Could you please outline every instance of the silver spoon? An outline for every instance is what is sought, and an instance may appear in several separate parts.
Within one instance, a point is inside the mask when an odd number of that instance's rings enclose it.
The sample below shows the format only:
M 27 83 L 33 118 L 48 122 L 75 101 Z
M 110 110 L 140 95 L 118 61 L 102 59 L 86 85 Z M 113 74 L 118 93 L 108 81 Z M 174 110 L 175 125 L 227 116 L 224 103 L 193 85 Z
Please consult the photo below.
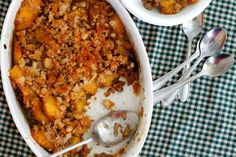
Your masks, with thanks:
M 188 39 L 188 45 L 187 54 L 187 58 L 191 56 L 191 52 L 192 42 L 195 37 L 202 31 L 204 23 L 204 16 L 202 12 L 201 14 L 196 17 L 193 19 L 182 24 L 183 30 Z M 185 102 L 188 98 L 190 91 L 190 84 L 186 84 L 179 92 L 178 94 L 179 98 L 182 102 Z M 187 64 L 183 70 L 183 74 L 189 69 L 190 65 L 191 64 Z
M 195 75 L 189 78 L 182 80 L 179 82 L 175 84 L 165 88 L 159 90 L 155 92 L 154 93 L 154 103 L 156 103 L 158 102 L 174 91 L 178 90 L 179 88 L 188 83 L 193 81 L 202 76 L 206 76 L 215 77 L 220 76 L 224 74 L 233 66 L 234 62 L 234 57 L 233 55 L 225 54 L 219 54 L 215 56 L 213 56 L 211 57 L 206 60 L 203 66 L 202 71 Z
M 187 59 L 181 64 L 172 70 L 161 77 L 157 79 L 153 82 L 153 91 L 155 91 L 159 89 L 174 76 L 182 69 L 188 64 L 198 57 L 199 55 L 199 53 L 195 53 Z
M 94 125 L 93 130 L 93 136 L 84 141 L 74 145 L 68 147 L 56 153 L 49 155 L 49 157 L 56 157 L 69 151 L 76 148 L 91 142 L 93 141 L 97 141 L 106 146 L 109 146 L 117 144 L 123 141 L 127 138 L 132 136 L 135 132 L 137 128 L 139 120 L 139 119 L 138 115 L 134 112 L 130 111 L 114 111 L 116 112 L 112 112 L 98 120 Z M 124 134 L 124 132 L 126 128 L 126 132 Z
M 186 78 L 190 76 L 193 71 L 201 61 L 203 59 L 206 57 L 209 57 L 218 53 L 222 48 L 223 47 L 227 37 L 226 32 L 223 28 L 214 28 L 206 34 L 205 35 L 200 41 L 197 48 L 196 53 L 199 54 L 200 52 L 200 55 L 196 62 L 194 63 L 192 67 L 188 69 L 184 75 L 178 80 L 181 81 Z M 167 106 L 173 103 L 179 90 L 179 89 L 169 95 L 164 99 L 161 101 L 161 105 L 166 106 Z

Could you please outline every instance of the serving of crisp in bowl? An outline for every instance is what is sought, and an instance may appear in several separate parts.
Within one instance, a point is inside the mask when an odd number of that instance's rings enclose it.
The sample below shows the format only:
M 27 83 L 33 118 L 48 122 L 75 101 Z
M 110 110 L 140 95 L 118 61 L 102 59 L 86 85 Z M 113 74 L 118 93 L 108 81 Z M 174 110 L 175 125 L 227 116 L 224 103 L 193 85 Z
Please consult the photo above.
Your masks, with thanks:
M 138 129 L 133 137 L 115 146 L 107 147 L 95 142 L 76 149 L 64 155 L 69 156 L 79 155 L 84 156 L 137 156 L 143 145 L 150 126 L 153 100 L 151 70 L 145 48 L 140 35 L 132 19 L 119 1 L 89 0 L 53 0 L 49 1 L 39 0 L 27 0 L 19 1 L 12 1 L 4 22 L 1 39 L 1 71 L 4 90 L 13 119 L 20 133 L 33 152 L 38 156 L 45 156 L 82 141 L 90 136 L 94 122 L 111 111 L 120 110 L 131 110 L 139 114 L 140 118 Z
M 171 26 L 181 24 L 192 19 L 202 13 L 210 3 L 213 0 L 121 0 L 121 1 L 126 8 L 134 15 L 140 19 L 148 23 L 161 26 Z

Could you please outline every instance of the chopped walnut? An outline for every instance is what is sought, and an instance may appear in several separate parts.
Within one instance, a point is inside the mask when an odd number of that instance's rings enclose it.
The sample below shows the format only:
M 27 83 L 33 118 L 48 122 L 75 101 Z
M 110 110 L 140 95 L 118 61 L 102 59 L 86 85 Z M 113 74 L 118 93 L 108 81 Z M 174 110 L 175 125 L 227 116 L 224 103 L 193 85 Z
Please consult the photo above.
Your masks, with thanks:
M 104 99 L 106 100 L 103 100 L 103 105 L 106 109 L 111 110 L 112 110 L 112 109 L 115 104 L 115 103 L 108 99 Z
M 152 10 L 152 7 L 153 9 L 155 2 L 154 4 L 154 0 L 143 0 L 144 5 L 146 9 L 151 10 Z
M 127 119 L 127 115 L 126 112 L 122 112 L 122 116 L 123 120 L 126 120 Z
M 129 137 L 131 133 L 131 129 L 129 125 L 127 125 L 127 126 L 122 132 L 123 139 L 124 138 Z
M 116 138 L 119 134 L 119 132 L 120 130 L 118 129 L 122 129 L 122 125 L 118 123 L 115 123 L 114 126 L 114 133 L 113 133 Z
M 162 14 L 175 14 L 179 12 L 184 8 L 189 5 L 196 3 L 199 0 L 142 0 L 145 8 L 148 10 L 152 10 L 155 5 L 158 8 Z

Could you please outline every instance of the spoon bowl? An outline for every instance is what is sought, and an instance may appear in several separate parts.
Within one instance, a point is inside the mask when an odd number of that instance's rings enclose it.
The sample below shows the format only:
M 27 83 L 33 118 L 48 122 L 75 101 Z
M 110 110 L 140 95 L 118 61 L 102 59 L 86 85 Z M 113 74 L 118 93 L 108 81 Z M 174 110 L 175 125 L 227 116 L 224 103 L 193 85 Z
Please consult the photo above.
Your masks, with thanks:
M 52 154 L 48 157 L 56 157 L 69 151 L 86 144 L 95 141 L 99 142 L 105 146 L 109 146 L 117 144 L 132 136 L 135 133 L 138 126 L 139 121 L 139 117 L 136 112 L 121 110 L 119 111 L 111 112 L 98 120 L 94 125 L 93 129 L 93 133 L 92 137 L 89 138 L 84 141 L 68 147 L 58 152 Z
M 226 31 L 222 28 L 215 28 L 210 31 L 202 38 L 201 38 L 199 42 L 201 44 L 198 44 L 196 52 L 181 64 L 174 69 L 169 72 L 161 77 L 154 81 L 153 85 L 154 91 L 159 89 L 168 81 L 174 76 L 182 69 L 188 64 L 194 60 L 195 59 L 197 59 L 193 66 L 191 66 L 181 78 L 182 79 L 183 79 L 190 75 L 203 58 L 213 56 L 211 55 L 216 55 L 221 50 L 225 43 L 226 39 Z M 173 97 L 169 97 L 168 99 L 172 99 L 176 97 L 171 96 Z M 213 50 L 215 51 L 210 51 Z
M 215 28 L 211 30 L 201 39 L 201 42 L 199 46 L 199 49 L 202 56 L 202 58 L 208 57 L 214 55 L 219 52 L 222 48 L 226 40 L 227 36 L 227 35 L 226 31 L 222 28 Z
M 202 12 L 201 14 L 196 17 L 192 20 L 185 22 L 182 24 L 183 30 L 183 31 L 188 38 L 188 39 L 192 39 L 198 35 L 201 31 L 203 29 L 204 21 L 204 16 Z
M 133 135 L 136 130 L 138 125 L 139 119 L 138 115 L 134 112 L 128 111 L 115 111 L 117 112 L 112 112 L 109 114 L 105 116 L 98 121 L 96 123 L 94 126 L 94 134 L 96 139 L 101 143 L 108 146 L 117 144 L 121 142 L 126 138 L 131 137 L 129 136 Z
M 222 28 L 215 28 L 206 33 L 204 37 L 200 39 L 196 52 L 191 56 L 195 56 L 195 58 L 199 57 L 198 58 L 195 62 L 183 75 L 179 80 L 178 82 L 179 82 L 190 76 L 193 71 L 199 64 L 203 59 L 203 58 L 213 56 L 219 53 L 219 52 L 223 47 L 225 43 L 227 35 L 225 30 Z M 180 97 L 184 95 L 182 92 L 182 88 L 177 88 L 177 90 L 163 98 L 162 102 L 160 103 L 164 106 L 168 106 L 173 103 L 179 91 L 182 93 L 179 94 L 179 98 Z M 188 63 L 190 62 L 192 61 L 188 61 Z
M 220 55 L 213 56 L 206 60 L 206 61 L 203 67 L 203 70 L 206 75 L 211 77 L 215 77 L 220 76 L 224 74 L 233 66 L 234 62 L 234 57 L 233 55 L 225 54 L 218 54 Z
M 224 74 L 233 66 L 234 62 L 234 57 L 233 55 L 225 54 L 218 54 L 218 55 L 208 58 L 205 62 L 203 66 L 202 71 L 189 78 L 181 80 L 181 81 L 170 86 L 159 90 L 154 92 L 154 94 L 155 98 L 154 103 L 156 103 L 164 99 L 165 98 L 174 91 L 179 90 L 182 86 L 199 78 L 203 76 L 207 76 L 214 77 L 220 76 Z

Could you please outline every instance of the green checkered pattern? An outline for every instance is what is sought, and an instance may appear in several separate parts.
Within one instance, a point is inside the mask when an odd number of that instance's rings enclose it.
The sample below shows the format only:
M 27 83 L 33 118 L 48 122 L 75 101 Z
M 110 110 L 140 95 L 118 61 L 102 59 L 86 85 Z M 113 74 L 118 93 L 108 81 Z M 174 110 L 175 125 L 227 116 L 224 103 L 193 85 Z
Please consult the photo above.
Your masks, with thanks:
M 182 104 L 178 99 L 170 107 L 162 108 L 159 104 L 155 105 L 153 114 L 151 127 L 147 139 L 140 155 L 141 157 L 178 156 L 184 156 L 188 157 L 193 156 L 204 156 L 209 157 L 214 156 L 218 157 L 223 156 L 236 156 L 236 65 L 225 75 L 217 78 L 211 78 L 205 77 L 197 80 L 192 83 L 192 88 L 190 101 Z M 160 27 L 148 24 L 134 17 L 133 18 L 139 29 L 145 44 L 149 56 L 152 69 L 153 79 L 158 78 L 178 65 L 185 59 L 185 54 L 187 47 L 187 40 L 182 31 L 181 26 L 167 27 Z M 198 39 L 209 30 L 215 27 L 224 27 L 228 33 L 227 43 L 221 52 L 228 53 L 236 55 L 236 0 L 214 0 L 211 4 L 205 11 L 205 25 L 204 30 L 200 36 L 193 41 L 195 46 Z M 34 156 L 21 137 L 16 128 L 10 114 L 4 97 L 4 93 L 0 91 L 0 156 L 8 156 L 6 157 L 21 156 Z M 11 0 L 0 0 L 0 26 L 1 28 L 5 13 Z M 179 74 L 168 83 L 171 84 L 179 78 Z M 200 65 L 196 71 L 200 71 L 201 67 Z M 0 89 L 2 90 L 1 84 Z

